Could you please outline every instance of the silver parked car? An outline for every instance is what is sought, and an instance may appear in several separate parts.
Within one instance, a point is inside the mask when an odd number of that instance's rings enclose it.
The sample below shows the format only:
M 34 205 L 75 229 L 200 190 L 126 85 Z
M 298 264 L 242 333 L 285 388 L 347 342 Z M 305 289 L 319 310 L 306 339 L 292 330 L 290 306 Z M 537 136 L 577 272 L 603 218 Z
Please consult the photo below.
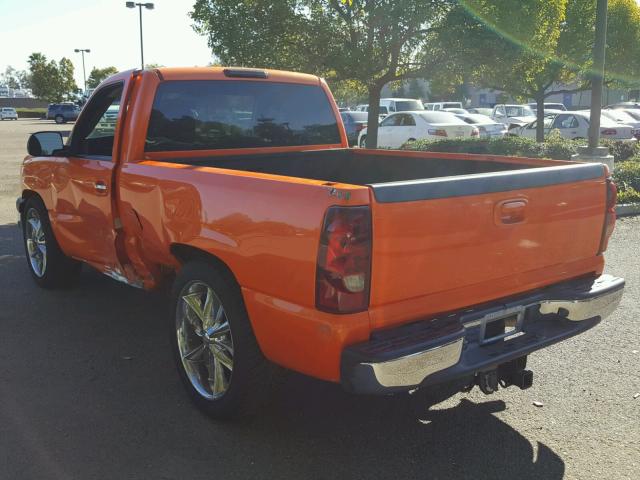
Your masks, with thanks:
M 467 123 L 476 127 L 479 131 L 479 136 L 482 138 L 495 138 L 504 136 L 507 132 L 507 128 L 505 124 L 494 121 L 493 119 L 485 115 L 468 113 L 466 114 L 456 114 L 456 116 Z
M 0 120 L 6 120 L 4 119 L 12 120 L 16 120 L 18 119 L 18 115 L 16 110 L 12 107 L 3 107 L 1 108 L 0 109 Z

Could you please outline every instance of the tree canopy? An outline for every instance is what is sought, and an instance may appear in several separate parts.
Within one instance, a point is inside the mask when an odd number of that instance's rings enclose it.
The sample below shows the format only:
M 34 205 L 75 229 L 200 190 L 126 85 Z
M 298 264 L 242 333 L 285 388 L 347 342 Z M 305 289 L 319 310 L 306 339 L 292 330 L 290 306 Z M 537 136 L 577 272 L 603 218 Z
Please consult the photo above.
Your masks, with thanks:
M 111 66 L 110 67 L 100 68 L 93 68 L 90 73 L 89 77 L 87 79 L 87 88 L 95 88 L 104 80 L 110 76 L 118 73 L 118 68 Z
M 78 89 L 74 79 L 74 68 L 72 63 L 68 58 L 64 57 L 58 62 L 54 60 L 48 60 L 46 56 L 41 53 L 32 53 L 28 59 L 31 81 L 31 86 L 33 93 L 36 97 L 53 103 L 71 99 Z
M 595 22 L 595 2 L 582 0 L 525 0 L 518 2 L 507 0 L 465 0 L 452 8 L 444 22 L 442 32 L 438 39 L 441 48 L 451 53 L 448 63 L 436 75 L 436 85 L 449 85 L 466 79 L 478 85 L 504 91 L 522 100 L 533 98 L 538 106 L 537 140 L 543 141 L 544 100 L 551 95 L 559 93 L 571 93 L 590 88 Z M 639 37 L 640 19 L 638 15 L 640 7 L 632 0 L 609 0 L 609 28 L 607 46 L 607 83 L 638 78 Z
M 357 81 L 366 88 L 369 106 L 367 145 L 374 148 L 377 143 L 377 132 L 380 92 L 386 83 L 413 77 L 428 77 L 439 60 L 436 56 L 424 54 L 435 31 L 435 26 L 445 15 L 452 2 L 447 0 L 286 0 L 279 2 L 264 0 L 197 0 L 191 13 L 196 31 L 207 36 L 210 47 L 222 64 L 286 69 L 314 73 L 326 77 L 330 81 Z

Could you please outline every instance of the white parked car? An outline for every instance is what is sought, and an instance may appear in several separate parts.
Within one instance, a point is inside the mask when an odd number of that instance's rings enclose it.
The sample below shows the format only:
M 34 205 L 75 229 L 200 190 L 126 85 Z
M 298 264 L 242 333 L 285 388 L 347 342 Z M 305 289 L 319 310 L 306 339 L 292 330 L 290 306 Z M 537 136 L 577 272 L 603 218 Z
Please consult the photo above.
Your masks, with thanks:
M 497 122 L 505 124 L 510 131 L 513 128 L 523 126 L 535 120 L 536 118 L 534 113 L 528 105 L 513 105 L 499 104 L 494 106 L 492 113 L 491 118 Z
M 381 120 L 386 117 L 389 112 L 387 107 L 380 104 L 379 109 L 379 120 Z M 355 109 L 355 111 L 364 112 L 368 112 L 369 106 L 368 104 L 364 104 L 362 105 L 358 105 Z
M 502 137 L 507 133 L 507 129 L 506 125 L 497 122 L 485 115 L 468 113 L 466 114 L 456 114 L 456 116 L 479 130 L 479 136 L 482 138 L 489 138 Z
M 620 109 L 613 109 L 611 110 L 605 109 L 602 110 L 602 115 L 620 124 L 628 125 L 636 129 L 640 129 L 640 121 L 625 111 Z
M 561 103 L 546 103 L 545 101 L 544 106 L 545 113 L 549 110 L 561 112 L 559 111 L 567 111 L 567 109 L 565 105 Z M 537 110 L 537 104 L 535 103 L 529 103 L 528 105 L 531 109 L 532 111 L 536 112 Z
M 438 111 L 450 108 L 463 108 L 462 102 L 433 102 L 431 103 L 425 103 L 423 107 L 427 110 L 431 110 Z
M 461 108 L 446 108 L 441 110 L 443 111 L 455 114 L 466 114 L 470 113 L 465 109 Z
M 589 112 L 578 111 L 545 116 L 544 130 L 546 135 L 552 130 L 557 129 L 560 133 L 562 137 L 569 139 L 587 139 L 590 119 Z M 602 115 L 600 125 L 600 134 L 602 138 L 609 139 L 618 139 L 627 140 L 634 139 L 634 128 L 626 125 L 619 124 L 610 119 Z M 537 122 L 535 121 L 510 132 L 517 135 L 529 138 L 536 138 L 536 128 Z
M 0 120 L 4 120 L 7 119 L 12 120 L 16 120 L 18 119 L 18 115 L 15 109 L 16 108 L 8 107 L 4 107 L 0 108 Z
M 380 104 L 381 108 L 385 106 L 388 110 L 388 113 L 391 113 L 403 111 L 416 111 L 425 110 L 421 101 L 415 99 L 403 98 L 380 98 Z
M 390 114 L 380 124 L 378 130 L 378 148 L 398 148 L 408 141 L 414 140 L 427 139 L 437 140 L 446 138 L 479 137 L 479 129 L 470 125 L 453 114 L 445 112 L 420 111 L 402 112 Z M 359 146 L 364 147 L 367 133 L 366 128 L 361 131 L 358 141 Z
M 635 120 L 639 120 L 640 122 L 640 109 L 620 109 L 623 111 L 627 114 L 634 118 Z

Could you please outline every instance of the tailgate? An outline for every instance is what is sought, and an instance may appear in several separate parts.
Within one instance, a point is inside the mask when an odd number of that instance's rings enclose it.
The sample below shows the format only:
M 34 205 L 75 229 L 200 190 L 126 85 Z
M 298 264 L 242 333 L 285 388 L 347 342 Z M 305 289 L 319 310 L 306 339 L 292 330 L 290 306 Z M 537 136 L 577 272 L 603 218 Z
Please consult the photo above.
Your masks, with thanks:
M 602 234 L 606 204 L 606 184 L 603 166 L 599 164 L 572 164 L 559 166 L 370 185 L 373 195 L 372 207 L 373 241 L 371 299 L 371 321 L 374 329 L 507 296 L 601 269 L 602 259 L 597 254 Z

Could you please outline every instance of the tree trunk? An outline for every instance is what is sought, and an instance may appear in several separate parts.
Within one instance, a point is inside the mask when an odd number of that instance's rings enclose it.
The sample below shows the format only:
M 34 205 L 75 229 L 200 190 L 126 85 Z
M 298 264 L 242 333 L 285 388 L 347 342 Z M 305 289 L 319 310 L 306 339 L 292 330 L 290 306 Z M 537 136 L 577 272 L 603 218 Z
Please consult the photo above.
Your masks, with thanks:
M 379 121 L 379 107 L 382 85 L 377 84 L 370 85 L 368 89 L 368 114 L 366 140 L 366 148 L 373 149 L 377 148 L 378 127 Z
M 544 103 L 545 97 L 544 93 L 540 93 L 535 97 L 537 108 L 536 139 L 537 142 L 544 142 L 545 133 L 544 130 Z

